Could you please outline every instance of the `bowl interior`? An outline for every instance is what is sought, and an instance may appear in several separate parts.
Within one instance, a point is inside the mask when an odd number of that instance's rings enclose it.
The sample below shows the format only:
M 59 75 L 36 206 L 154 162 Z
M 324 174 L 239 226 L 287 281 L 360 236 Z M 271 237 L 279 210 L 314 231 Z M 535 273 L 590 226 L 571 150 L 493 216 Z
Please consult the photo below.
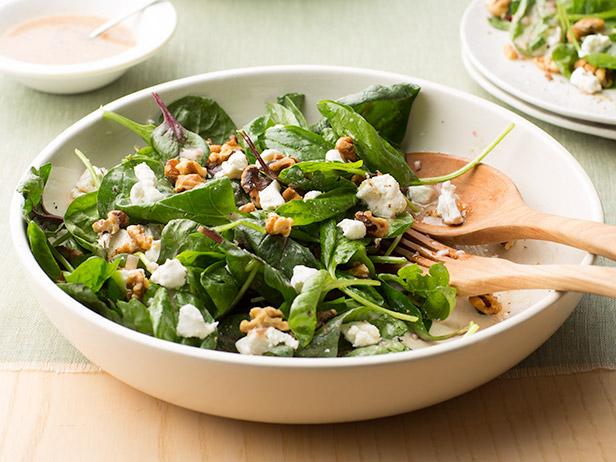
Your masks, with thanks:
M 339 97 L 359 91 L 372 84 L 389 84 L 407 81 L 420 83 L 422 90 L 413 108 L 403 148 L 408 151 L 423 150 L 439 151 L 470 157 L 479 152 L 510 122 L 516 122 L 515 129 L 485 161 L 509 175 L 517 185 L 529 205 L 545 212 L 598 221 L 602 220 L 602 212 L 596 192 L 583 170 L 565 149 L 541 130 L 513 113 L 487 102 L 431 83 L 389 74 L 340 68 L 304 67 L 291 67 L 222 72 L 179 80 L 155 88 L 168 103 L 185 95 L 205 95 L 218 101 L 239 127 L 263 112 L 264 103 L 285 92 L 296 91 L 305 93 L 308 120 L 315 121 L 319 116 L 314 104 L 322 99 Z M 79 147 L 97 166 L 110 167 L 143 142 L 127 130 L 101 118 L 101 109 L 83 119 L 58 137 L 36 159 L 35 164 L 51 161 L 54 165 L 46 196 L 47 207 L 61 214 L 70 202 L 70 189 L 84 169 L 72 152 Z M 534 305 L 554 301 L 558 295 L 550 291 L 520 291 L 501 295 L 505 308 L 501 316 L 493 317 L 481 316 L 462 299 L 455 313 L 439 328 L 445 330 L 474 320 L 484 328 L 520 313 Z M 517 245 L 503 256 L 515 261 L 532 264 L 589 263 L 592 257 L 583 251 L 545 242 L 527 241 Z M 140 122 L 159 117 L 149 90 L 144 90 L 109 104 L 103 109 L 117 111 Z M 19 209 L 12 210 L 12 220 L 20 220 Z M 22 232 L 18 239 L 25 244 Z

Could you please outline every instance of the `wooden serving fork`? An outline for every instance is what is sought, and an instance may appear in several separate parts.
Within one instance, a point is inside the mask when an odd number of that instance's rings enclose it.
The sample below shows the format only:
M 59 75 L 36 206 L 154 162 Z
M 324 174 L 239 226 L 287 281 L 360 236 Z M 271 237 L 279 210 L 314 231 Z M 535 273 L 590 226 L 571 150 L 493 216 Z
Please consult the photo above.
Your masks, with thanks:
M 438 263 L 443 263 L 449 272 L 451 285 L 455 287 L 461 296 L 475 296 L 494 292 L 525 289 L 549 289 L 597 294 L 610 297 L 616 297 L 616 268 L 593 266 L 565 265 L 528 265 L 515 263 L 505 259 L 473 255 L 447 246 L 411 228 L 403 237 L 395 250 L 398 255 L 406 257 L 410 261 L 426 268 Z

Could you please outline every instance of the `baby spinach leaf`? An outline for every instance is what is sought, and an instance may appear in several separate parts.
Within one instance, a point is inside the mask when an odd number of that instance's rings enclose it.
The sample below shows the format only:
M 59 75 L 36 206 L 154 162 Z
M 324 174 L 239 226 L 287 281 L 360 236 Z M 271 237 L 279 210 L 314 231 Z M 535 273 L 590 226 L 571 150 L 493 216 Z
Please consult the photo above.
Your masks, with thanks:
M 171 220 L 178 219 L 189 219 L 204 225 L 212 226 L 224 224 L 230 221 L 230 216 L 237 211 L 234 199 L 233 189 L 229 178 L 220 178 L 207 181 L 204 186 L 169 196 L 157 202 L 149 204 L 132 205 L 125 202 L 118 204 L 118 208 L 126 212 L 134 221 L 146 222 L 166 223 Z
M 332 277 L 324 270 L 320 270 L 319 272 L 308 279 L 305 283 L 300 293 L 294 300 L 290 308 L 288 320 L 291 330 L 302 346 L 308 345 L 313 338 L 317 322 L 317 307 L 327 293 L 329 287 L 333 281 Z
M 163 262 L 176 256 L 191 238 L 192 234 L 197 231 L 199 224 L 191 220 L 181 219 L 175 219 L 169 221 L 162 230 L 161 237 L 161 249 L 159 259 L 158 261 Z M 214 246 L 213 241 L 209 240 Z
M 322 225 L 320 232 L 321 254 L 321 260 L 324 265 L 331 274 L 335 274 L 336 268 L 340 265 L 346 264 L 352 260 L 357 260 L 367 265 L 372 274 L 374 271 L 374 266 L 368 257 L 366 250 L 367 240 L 350 240 L 344 237 L 333 219 Z
M 97 205 L 98 201 L 96 191 L 76 197 L 71 203 L 70 203 L 64 216 L 64 221 L 66 228 L 72 235 L 80 246 L 100 256 L 104 253 L 102 248 L 98 243 L 98 234 L 92 230 L 93 223 L 99 219 L 98 209 Z
M 114 112 L 104 111 L 103 114 L 103 118 L 109 120 L 113 121 L 124 127 L 128 129 L 143 139 L 147 143 L 151 146 L 152 138 L 152 133 L 156 127 L 153 123 L 145 124 L 141 124 L 134 121 Z
M 138 300 L 134 298 L 127 302 L 121 300 L 116 303 L 122 315 L 122 323 L 124 326 L 136 331 L 153 336 L 153 330 L 152 323 L 148 309 L 145 305 Z
M 250 316 L 246 313 L 239 313 L 230 315 L 220 320 L 218 327 L 219 337 L 217 348 L 218 350 L 236 353 L 237 351 L 234 343 L 246 334 L 239 330 L 239 325 L 242 320 L 248 320 Z
M 155 337 L 171 341 L 177 341 L 176 327 L 177 323 L 177 313 L 173 306 L 167 289 L 163 287 L 158 287 L 155 291 L 153 297 L 147 303 L 152 323 L 153 332 Z
M 495 28 L 502 31 L 509 31 L 511 24 L 511 22 L 506 20 L 499 17 L 492 16 L 488 18 L 488 22 Z
M 244 126 L 242 129 L 260 151 L 265 149 L 264 136 L 266 130 L 274 125 L 274 123 L 267 114 L 257 117 Z M 249 159 L 249 162 L 254 163 L 256 159 L 254 157 L 249 147 L 243 137 L 239 136 L 238 140 L 242 147 L 244 152 Z
M 558 67 L 560 71 L 565 77 L 570 78 L 575 62 L 577 59 L 577 53 L 574 46 L 571 44 L 560 43 L 553 48 L 551 57 Z
M 266 103 L 266 111 L 267 115 L 276 126 L 277 124 L 284 125 L 291 125 L 302 126 L 302 122 L 298 119 L 295 113 L 290 109 L 278 103 Z
M 293 165 L 304 173 L 327 172 L 331 171 L 352 174 L 358 174 L 364 176 L 367 172 L 362 169 L 363 161 L 359 160 L 355 162 L 345 163 L 340 162 L 320 161 L 304 161 Z
M 296 356 L 303 357 L 337 357 L 342 325 L 347 317 L 357 310 L 361 310 L 363 308 L 356 308 L 345 312 L 337 316 L 329 321 L 318 330 L 308 345 L 303 347 L 301 345 L 296 352 Z
M 321 191 L 330 191 L 337 188 L 356 189 L 356 186 L 350 181 L 342 177 L 339 172 L 331 169 L 323 171 L 317 171 L 305 174 L 299 166 L 303 163 L 299 163 L 281 171 L 278 178 L 283 184 L 291 185 L 296 189 L 304 191 L 316 190 Z
M 299 126 L 293 125 L 285 125 L 283 126 L 274 126 L 266 130 L 264 135 L 263 142 L 266 148 L 277 150 L 287 155 L 295 157 L 301 161 L 320 160 L 324 160 L 326 152 L 334 146 L 327 142 L 319 135 Z
M 383 138 L 379 135 L 376 129 L 360 115 L 355 112 L 349 107 L 333 101 L 321 101 L 318 105 L 319 112 L 327 118 L 337 136 L 350 136 L 354 141 L 358 156 L 363 160 L 368 168 L 373 171 L 379 170 L 384 173 L 389 173 L 404 187 L 417 183 L 418 179 L 410 168 L 402 154 Z
M 101 300 L 88 286 L 76 283 L 58 283 L 57 286 L 73 298 L 99 314 L 114 322 L 121 324 L 121 316 L 115 311 L 109 308 L 106 303 Z
M 402 213 L 404 214 L 399 215 L 392 219 L 388 219 L 389 225 L 388 233 L 385 238 L 393 238 L 398 236 L 406 232 L 412 225 L 414 220 L 412 215 L 407 212 Z
M 203 268 L 207 267 L 213 263 L 219 260 L 224 259 L 224 255 L 218 252 L 209 251 L 189 250 L 185 250 L 181 252 L 175 257 L 185 266 L 195 266 Z
M 329 218 L 339 215 L 355 205 L 357 201 L 357 198 L 354 191 L 344 188 L 338 188 L 322 194 L 312 200 L 306 201 L 297 200 L 288 202 L 278 207 L 276 211 L 279 215 L 292 218 L 295 227 L 323 221 Z
M 209 266 L 201 275 L 201 284 L 213 302 L 215 307 L 213 314 L 214 318 L 219 318 L 230 310 L 233 306 L 232 304 L 240 287 L 238 283 L 226 267 L 226 261 L 220 261 Z
M 346 356 L 350 357 L 363 356 L 369 356 L 378 355 L 401 352 L 410 350 L 409 348 L 400 341 L 396 339 L 390 340 L 384 340 L 377 344 L 364 347 L 356 348 L 349 352 Z
M 298 93 L 288 93 L 277 98 L 277 102 L 285 107 L 291 111 L 297 120 L 301 127 L 308 128 L 308 123 L 303 113 L 303 110 L 305 102 L 305 95 Z
M 585 58 L 588 62 L 594 66 L 601 68 L 616 69 L 616 55 L 607 53 L 596 53 L 586 56 Z
M 30 221 L 27 227 L 27 235 L 30 247 L 34 257 L 44 271 L 52 280 L 56 281 L 60 279 L 61 275 L 61 270 L 52 252 L 51 247 L 44 232 L 36 222 Z
M 378 85 L 373 85 L 358 93 L 341 98 L 337 102 L 350 107 L 376 129 L 379 134 L 395 146 L 399 146 L 405 137 L 410 112 L 414 101 L 420 91 L 420 87 L 414 84 L 402 83 L 388 86 Z
M 214 144 L 223 144 L 229 137 L 235 133 L 236 128 L 235 124 L 229 116 L 219 104 L 213 100 L 202 96 L 186 96 L 175 101 L 169 105 L 169 111 L 181 125 L 188 130 L 197 134 L 204 139 L 211 139 Z
M 65 277 L 66 281 L 69 283 L 77 283 L 82 284 L 88 287 L 95 293 L 99 291 L 103 285 L 112 275 L 118 268 L 120 262 L 119 258 L 109 263 L 105 259 L 95 256 L 89 258 L 82 263 L 73 271 Z

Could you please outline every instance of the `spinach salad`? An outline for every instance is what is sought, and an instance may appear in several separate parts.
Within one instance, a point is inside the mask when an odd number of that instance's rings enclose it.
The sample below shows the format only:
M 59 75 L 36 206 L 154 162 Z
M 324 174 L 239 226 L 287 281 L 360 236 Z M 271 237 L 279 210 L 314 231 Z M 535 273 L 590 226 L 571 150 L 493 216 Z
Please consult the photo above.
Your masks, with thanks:
M 507 131 L 466 168 L 444 177 L 419 179 L 399 148 L 405 136 L 411 109 L 421 89 L 410 84 L 375 86 L 341 99 L 320 101 L 317 106 L 322 118 L 311 125 L 304 114 L 305 95 L 290 92 L 267 104 L 263 113 L 239 129 L 217 102 L 202 96 L 186 96 L 166 106 L 157 94 L 152 94 L 161 112 L 160 121 L 141 124 L 116 113 L 104 112 L 104 118 L 128 128 L 144 141 L 116 166 L 94 166 L 82 151 L 74 151 L 86 168 L 71 192 L 73 199 L 62 217 L 47 211 L 42 197 L 53 167 L 49 163 L 33 169 L 20 189 L 24 199 L 23 210 L 31 251 L 43 270 L 63 291 L 92 310 L 114 322 L 149 336 L 201 348 L 255 355 L 322 357 L 375 355 L 408 350 L 407 335 L 431 342 L 475 331 L 474 323 L 439 337 L 430 333 L 432 324 L 447 318 L 456 305 L 456 294 L 444 265 L 435 265 L 425 274 L 419 267 L 393 254 L 400 240 L 426 202 L 426 188 L 452 200 L 454 187 L 447 181 L 473 167 L 503 138 Z M 434 216 L 457 206 L 439 198 Z
M 510 32 L 511 42 L 504 50 L 507 57 L 513 60 L 521 58 L 532 59 L 545 74 L 548 80 L 553 80 L 553 74 L 561 74 L 583 93 L 593 94 L 615 86 L 614 74 L 616 67 L 616 0 L 489 0 L 488 7 L 490 14 L 489 21 L 496 29 Z

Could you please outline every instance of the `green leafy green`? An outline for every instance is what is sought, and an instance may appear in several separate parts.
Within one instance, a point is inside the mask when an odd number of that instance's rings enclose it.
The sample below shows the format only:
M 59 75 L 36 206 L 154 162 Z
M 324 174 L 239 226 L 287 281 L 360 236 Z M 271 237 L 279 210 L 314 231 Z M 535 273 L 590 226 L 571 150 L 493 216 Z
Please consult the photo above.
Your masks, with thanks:
M 577 59 L 577 52 L 574 46 L 569 44 L 560 43 L 553 48 L 551 57 L 558 67 L 560 71 L 565 77 L 570 78 L 574 65 Z
M 98 234 L 92 230 L 93 223 L 99 219 L 97 191 L 81 195 L 74 199 L 69 205 L 64 216 L 64 223 L 67 229 L 81 246 L 88 250 L 101 256 L 103 252 L 101 247 L 98 243 Z
M 91 309 L 114 322 L 121 324 L 122 323 L 120 314 L 116 311 L 112 309 L 93 292 L 88 286 L 77 283 L 57 283 L 58 287 L 73 298 Z
M 277 150 L 287 155 L 295 157 L 301 161 L 323 160 L 327 151 L 333 148 L 333 145 L 324 140 L 321 136 L 299 126 L 291 125 L 286 125 L 282 126 L 274 126 L 266 130 L 264 134 L 263 142 L 266 148 Z
M 68 283 L 75 283 L 82 284 L 88 287 L 95 293 L 99 291 L 103 285 L 112 275 L 117 270 L 120 260 L 115 260 L 109 263 L 105 259 L 95 256 L 89 258 L 82 263 L 73 271 L 65 277 L 65 278 Z
M 605 53 L 594 53 L 596 54 L 591 54 L 585 57 L 588 62 L 594 66 L 602 68 L 612 69 L 616 69 L 616 55 Z
M 28 224 L 27 231 L 28 241 L 34 257 L 48 276 L 55 281 L 59 280 L 61 276 L 61 270 L 53 255 L 49 242 L 44 232 L 36 222 L 32 221 Z
M 213 302 L 216 310 L 212 313 L 214 318 L 218 318 L 230 311 L 236 298 L 236 295 L 240 288 L 240 285 L 226 267 L 226 261 L 220 261 L 209 266 L 201 275 L 201 284 Z
M 346 188 L 338 188 L 322 194 L 311 200 L 305 201 L 296 200 L 288 202 L 278 207 L 276 211 L 279 215 L 292 218 L 295 227 L 323 221 L 327 219 L 339 215 L 352 207 L 357 203 L 357 198 L 354 191 Z
M 163 287 L 158 287 L 155 291 L 154 295 L 147 303 L 152 323 L 152 329 L 155 337 L 171 341 L 175 341 L 177 338 L 176 330 L 177 320 L 177 311 L 173 306 L 167 289 Z
M 138 300 L 133 298 L 127 302 L 122 300 L 118 301 L 118 308 L 122 315 L 122 323 L 124 326 L 147 335 L 154 335 L 152 323 L 148 309 L 145 305 Z
M 501 18 L 493 16 L 492 16 L 488 18 L 488 22 L 495 28 L 499 30 L 505 31 L 509 31 L 511 24 L 511 22 Z
M 378 355 L 401 352 L 410 350 L 410 349 L 399 340 L 385 340 L 377 344 L 364 347 L 357 348 L 349 352 L 346 356 L 352 357 L 359 356 L 369 356 Z

